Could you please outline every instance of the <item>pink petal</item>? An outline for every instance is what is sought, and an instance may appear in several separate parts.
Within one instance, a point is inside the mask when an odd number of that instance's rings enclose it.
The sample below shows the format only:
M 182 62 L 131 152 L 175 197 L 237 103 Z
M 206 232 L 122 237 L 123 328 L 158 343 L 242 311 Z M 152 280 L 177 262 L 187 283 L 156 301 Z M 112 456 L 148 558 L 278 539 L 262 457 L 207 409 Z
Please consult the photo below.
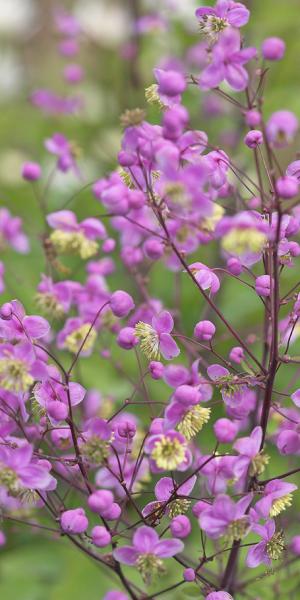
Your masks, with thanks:
M 182 541 L 177 539 L 167 539 L 169 540 L 165 540 L 158 542 L 155 546 L 154 551 L 155 555 L 160 557 L 162 558 L 166 558 L 171 557 L 178 553 L 183 551 L 184 547 L 184 545 Z
M 161 335 L 160 333 L 160 350 L 163 356 L 166 360 L 170 360 L 176 357 L 180 354 L 180 350 L 173 338 L 172 338 L 170 334 L 166 333 L 162 333 Z
M 38 339 L 45 336 L 50 330 L 50 326 L 47 320 L 42 317 L 36 316 L 25 316 L 22 323 L 27 333 L 31 338 Z
M 122 563 L 130 565 L 134 565 L 138 557 L 138 553 L 135 549 L 135 548 L 128 546 L 124 546 L 113 551 L 113 555 L 116 560 Z
M 263 562 L 265 562 L 265 560 L 267 556 L 266 549 L 266 545 L 264 541 L 262 541 L 256 545 L 251 548 L 250 549 L 247 555 L 246 560 L 247 567 L 254 568 L 256 567 Z
M 152 552 L 154 547 L 157 543 L 159 539 L 158 533 L 150 527 L 142 526 L 135 533 L 133 537 L 133 543 L 136 550 L 142 553 Z
M 158 314 L 159 315 L 153 317 L 152 321 L 152 325 L 158 334 L 163 333 L 170 333 L 174 327 L 174 323 L 173 319 L 171 315 L 168 311 L 162 311 L 162 312 Z

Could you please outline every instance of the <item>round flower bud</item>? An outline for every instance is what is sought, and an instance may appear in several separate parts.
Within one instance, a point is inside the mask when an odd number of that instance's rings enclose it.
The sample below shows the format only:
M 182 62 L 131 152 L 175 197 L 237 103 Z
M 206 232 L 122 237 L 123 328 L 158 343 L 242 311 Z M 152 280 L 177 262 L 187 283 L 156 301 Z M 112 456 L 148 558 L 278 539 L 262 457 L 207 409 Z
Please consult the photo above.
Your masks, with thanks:
M 300 555 L 300 535 L 293 537 L 290 544 L 290 548 L 293 553 L 298 556 Z
M 186 88 L 187 84 L 185 78 L 183 74 L 177 71 L 171 70 L 165 70 L 156 68 L 154 71 L 155 76 L 158 83 L 158 93 L 161 94 L 172 97 L 182 93 Z
M 299 185 L 297 179 L 294 177 L 286 176 L 284 176 L 279 178 L 276 182 L 276 190 L 279 196 L 284 199 L 289 199 L 295 197 L 298 193 Z
M 259 130 L 250 130 L 246 135 L 244 139 L 244 143 L 250 148 L 253 149 L 262 144 L 263 142 L 263 135 L 261 131 Z
M 74 64 L 70 64 L 65 67 L 64 72 L 64 77 L 67 82 L 71 84 L 76 84 L 82 81 L 84 74 L 83 68 L 79 65 L 75 63 Z
M 216 331 L 216 327 L 215 326 L 211 321 L 207 320 L 202 320 L 204 321 L 199 321 L 196 325 L 194 329 L 194 337 L 199 340 L 210 341 L 213 337 Z
M 135 424 L 129 421 L 123 421 L 118 427 L 118 435 L 122 438 L 127 438 L 131 439 L 135 436 L 136 432 L 136 428 Z
M 121 318 L 126 317 L 129 313 L 135 306 L 132 298 L 126 291 L 118 290 L 112 294 L 110 301 L 110 307 L 114 315 Z
M 183 572 L 183 577 L 186 582 L 191 582 L 195 580 L 196 578 L 196 574 L 194 569 L 190 568 L 186 568 Z
M 61 514 L 60 522 L 63 530 L 64 531 L 71 534 L 78 534 L 83 533 L 87 530 L 88 526 L 88 520 L 86 516 L 83 508 L 76 508 L 78 509 L 73 509 L 65 511 Z
M 136 157 L 134 154 L 127 151 L 121 150 L 118 154 L 118 161 L 120 165 L 121 166 L 125 167 L 132 166 L 136 161 Z
M 111 252 L 115 249 L 116 243 L 114 239 L 113 238 L 109 238 L 105 240 L 102 245 L 102 251 L 106 253 L 110 253 Z
M 11 303 L 7 302 L 2 305 L 0 311 L 0 317 L 4 320 L 10 320 L 12 316 L 13 310 Z
M 108 592 L 107 592 L 103 598 L 103 600 L 128 600 L 128 595 L 118 590 L 112 590 Z
M 120 347 L 126 350 L 130 350 L 131 349 L 139 343 L 139 340 L 137 336 L 136 337 L 135 329 L 131 327 L 125 327 L 120 330 L 117 338 L 117 342 Z
M 146 257 L 152 260 L 158 260 L 163 255 L 164 251 L 164 247 L 163 243 L 159 240 L 155 238 L 150 238 L 145 241 L 143 248 Z
M 265 39 L 262 44 L 262 54 L 264 59 L 272 61 L 277 61 L 282 59 L 285 53 L 285 47 L 286 49 L 285 43 L 281 38 L 277 37 L 271 37 Z
M 261 199 L 258 197 L 252 197 L 247 203 L 249 208 L 252 209 L 257 209 L 259 207 L 261 203 Z
M 213 427 L 215 435 L 218 441 L 222 443 L 231 443 L 235 438 L 238 432 L 238 425 L 233 421 L 229 419 L 225 418 L 219 418 L 215 423 Z
M 198 403 L 200 399 L 200 395 L 199 391 L 195 387 L 188 385 L 181 385 L 175 390 L 174 397 L 176 400 L 184 405 L 191 406 L 189 405 L 194 405 Z
M 199 517 L 203 511 L 207 509 L 209 505 L 208 504 L 208 503 L 201 500 L 199 501 L 197 501 L 192 508 L 192 512 L 195 517 L 198 518 L 200 518 Z
M 109 490 L 97 490 L 90 495 L 88 499 L 88 505 L 91 511 L 101 515 L 102 516 L 105 511 L 113 504 L 114 500 L 113 493 Z
M 164 370 L 164 366 L 161 362 L 157 361 L 151 361 L 149 365 L 149 369 L 152 379 L 157 380 L 161 379 L 163 376 Z
M 245 119 L 246 123 L 249 127 L 255 127 L 260 124 L 261 120 L 261 116 L 260 112 L 254 109 L 250 109 L 252 110 L 247 111 L 245 115 Z
M 22 176 L 25 180 L 30 181 L 34 181 L 38 180 L 41 176 L 41 168 L 39 164 L 34 162 L 27 162 L 23 164 L 22 171 Z
M 170 529 L 173 537 L 180 538 L 184 538 L 188 536 L 190 534 L 191 530 L 191 526 L 190 521 L 188 517 L 184 515 L 181 515 L 174 517 L 171 521 L 170 525 Z
M 242 265 L 239 259 L 232 257 L 227 262 L 227 267 L 231 274 L 238 276 L 241 274 L 243 267 L 242 269 Z
M 69 38 L 71 39 L 65 39 L 60 42 L 58 47 L 60 54 L 66 57 L 71 57 L 76 55 L 79 51 L 79 47 L 78 42 L 74 39 Z
M 157 417 L 158 418 L 154 418 L 150 425 L 149 432 L 152 436 L 153 435 L 159 434 L 163 432 L 164 420 L 164 419 Z
M 255 283 L 255 288 L 258 295 L 261 296 L 266 297 L 270 296 L 271 288 L 271 279 L 269 275 L 264 275 L 256 278 Z
M 121 507 L 116 502 L 112 502 L 114 503 L 103 513 L 103 517 L 108 520 L 115 520 L 119 518 L 121 514 Z
M 143 207 L 145 204 L 145 197 L 144 193 L 140 190 L 129 190 L 128 195 L 128 199 L 130 208 L 134 209 L 138 209 Z
M 104 547 L 108 545 L 111 541 L 111 535 L 109 531 L 103 526 L 95 526 L 91 531 L 92 542 L 98 547 Z
M 239 364 L 244 360 L 244 352 L 243 348 L 239 347 L 233 347 L 230 352 L 229 356 L 230 360 L 231 360 L 236 363 Z
M 57 421 L 65 420 L 68 416 L 69 410 L 67 405 L 60 401 L 51 401 L 47 403 L 47 412 L 49 416 Z

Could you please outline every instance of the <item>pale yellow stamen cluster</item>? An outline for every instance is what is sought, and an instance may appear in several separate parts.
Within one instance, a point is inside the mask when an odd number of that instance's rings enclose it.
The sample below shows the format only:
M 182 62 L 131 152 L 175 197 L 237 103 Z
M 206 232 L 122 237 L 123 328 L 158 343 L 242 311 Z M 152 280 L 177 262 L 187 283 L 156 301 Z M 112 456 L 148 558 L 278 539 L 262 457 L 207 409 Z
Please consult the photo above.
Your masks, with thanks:
M 162 560 L 153 554 L 149 553 L 145 553 L 140 555 L 137 560 L 136 563 L 137 568 L 143 579 L 146 584 L 150 584 L 153 577 L 158 576 L 156 575 L 165 573 L 165 568 Z
M 64 313 L 64 307 L 60 304 L 55 296 L 49 292 L 45 293 L 36 293 L 36 303 L 38 307 L 43 313 L 48 314 L 54 317 L 58 318 L 62 317 Z
M 206 218 L 202 220 L 200 229 L 208 233 L 213 233 L 218 222 L 219 222 L 223 215 L 225 211 L 223 207 L 217 204 L 214 204 L 213 208 L 213 212 L 211 216 Z
M 285 510 L 292 505 L 293 498 L 292 493 L 290 493 L 285 495 L 280 498 L 273 501 L 272 506 L 270 510 L 270 517 L 274 517 L 278 516 L 281 512 Z
M 105 460 L 108 456 L 109 450 L 109 444 L 106 440 L 101 440 L 98 436 L 94 435 L 89 438 L 85 443 L 81 445 L 80 450 L 82 455 L 88 459 L 94 464 L 101 465 Z
M 66 337 L 64 344 L 67 349 L 72 353 L 76 354 L 79 350 L 84 340 L 85 340 L 82 350 L 83 352 L 87 352 L 93 348 L 97 335 L 96 331 L 92 328 L 90 332 L 91 324 L 87 323 L 75 330 Z M 89 334 L 86 340 L 85 339 L 89 332 Z
M 11 469 L 0 463 L 0 486 L 4 486 L 8 491 L 11 496 L 17 497 L 19 493 L 21 488 L 16 473 Z
M 156 106 L 160 109 L 164 109 L 166 107 L 165 106 L 161 100 L 159 95 L 158 92 L 158 86 L 157 84 L 153 84 L 151 85 L 145 89 L 145 98 L 148 103 Z
M 177 428 L 185 437 L 188 440 L 192 439 L 203 427 L 208 421 L 210 417 L 211 412 L 210 408 L 203 407 L 199 405 L 196 405 L 189 410 L 185 415 L 178 425 Z
M 203 15 L 199 21 L 199 25 L 201 33 L 208 36 L 214 40 L 217 39 L 219 33 L 225 29 L 228 25 L 228 21 L 226 19 L 219 17 L 215 15 Z
M 97 242 L 95 240 L 91 240 L 86 237 L 83 232 L 79 231 L 75 232 L 64 231 L 56 229 L 52 232 L 49 239 L 58 254 L 74 254 L 78 255 L 83 259 L 87 259 L 93 256 L 97 253 L 99 247 Z
M 159 338 L 156 332 L 151 325 L 140 321 L 135 326 L 135 330 L 136 336 L 141 339 L 140 347 L 141 349 L 149 360 L 153 359 L 158 361 L 160 357 L 159 342 Z
M 270 456 L 261 452 L 262 453 L 259 453 L 252 459 L 249 471 L 249 475 L 252 477 L 253 476 L 259 475 L 263 473 L 270 460 Z
M 155 461 L 158 467 L 164 470 L 171 470 L 175 469 L 184 461 L 185 457 L 186 445 L 176 438 L 171 438 L 164 434 L 159 440 L 157 440 L 151 454 L 151 458 Z
M 280 557 L 282 553 L 285 548 L 283 533 L 280 531 L 275 533 L 269 541 L 266 546 L 266 550 L 268 555 L 271 560 L 278 560 Z
M 226 533 L 225 538 L 226 543 L 232 543 L 233 541 L 237 541 L 243 538 L 247 533 L 249 529 L 249 521 L 247 517 L 243 517 L 240 519 L 236 520 L 231 523 L 230 524 L 228 528 Z
M 266 235 L 262 232 L 254 228 L 241 229 L 235 228 L 237 229 L 233 229 L 222 238 L 222 246 L 225 251 L 231 254 L 242 255 L 247 252 L 252 253 L 258 253 L 262 251 L 267 241 Z
M 141 124 L 145 119 L 146 115 L 145 110 L 138 108 L 134 108 L 136 109 L 126 109 L 124 113 L 121 115 L 120 120 L 121 124 L 124 128 L 132 126 L 137 126 Z
M 171 518 L 181 515 L 187 512 L 191 504 L 191 501 L 187 499 L 183 498 L 179 498 L 174 500 L 168 506 L 169 510 L 169 514 Z
M 11 391 L 20 392 L 24 392 L 28 390 L 34 381 L 33 377 L 28 373 L 28 366 L 22 360 L 11 357 L 5 358 L 0 358 L 0 386 L 5 389 Z

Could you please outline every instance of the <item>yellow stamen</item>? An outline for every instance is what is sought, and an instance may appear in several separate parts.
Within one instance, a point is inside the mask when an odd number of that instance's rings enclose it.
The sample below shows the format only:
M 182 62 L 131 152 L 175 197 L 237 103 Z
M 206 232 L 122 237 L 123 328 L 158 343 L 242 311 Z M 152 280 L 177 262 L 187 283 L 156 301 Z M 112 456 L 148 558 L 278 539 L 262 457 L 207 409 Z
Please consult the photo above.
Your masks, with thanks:
M 155 461 L 157 466 L 162 469 L 167 470 L 171 470 L 175 469 L 183 462 L 185 458 L 186 444 L 182 443 L 176 438 L 171 438 L 164 434 L 161 439 L 156 442 L 151 454 L 151 458 Z

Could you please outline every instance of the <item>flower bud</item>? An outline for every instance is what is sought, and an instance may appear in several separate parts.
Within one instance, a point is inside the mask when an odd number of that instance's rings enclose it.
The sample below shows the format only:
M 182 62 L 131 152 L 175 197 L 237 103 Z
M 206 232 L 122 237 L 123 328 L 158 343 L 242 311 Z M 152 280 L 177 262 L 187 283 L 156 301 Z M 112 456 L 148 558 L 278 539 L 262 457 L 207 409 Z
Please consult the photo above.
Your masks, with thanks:
M 216 331 L 216 327 L 215 326 L 211 321 L 207 320 L 202 320 L 204 321 L 199 321 L 196 325 L 194 329 L 194 337 L 199 340 L 210 341 L 213 337 Z
M 264 275 L 256 278 L 255 283 L 255 287 L 257 294 L 261 296 L 266 297 L 270 296 L 271 288 L 271 279 L 269 275 Z
M 186 89 L 186 85 L 185 77 L 180 73 L 176 71 L 172 70 L 165 70 L 156 68 L 154 71 L 155 76 L 158 83 L 158 93 L 164 95 L 172 97 L 182 93 Z
M 47 412 L 50 417 L 58 421 L 64 420 L 68 417 L 69 410 L 67 405 L 60 401 L 49 401 L 47 404 Z
M 188 536 L 190 534 L 191 530 L 191 525 L 190 521 L 188 517 L 184 515 L 178 515 L 171 520 L 170 527 L 171 532 L 173 537 L 180 538 L 184 538 Z
M 290 548 L 293 553 L 298 556 L 300 556 L 300 535 L 293 537 L 290 544 Z
M 244 359 L 244 352 L 243 348 L 239 347 L 233 347 L 230 352 L 229 356 L 230 360 L 238 364 L 240 364 Z
M 3 547 L 6 543 L 6 537 L 3 531 L 0 530 L 0 547 Z
M 126 291 L 118 290 L 112 294 L 110 301 L 110 307 L 114 315 L 121 318 L 126 317 L 129 313 L 135 306 L 132 298 Z
M 192 512 L 195 517 L 198 518 L 201 514 L 201 513 L 209 507 L 208 503 L 201 500 L 197 502 L 196 502 L 192 508 Z
M 111 535 L 109 531 L 103 526 L 96 526 L 91 530 L 92 542 L 98 547 L 104 547 L 108 545 L 111 541 Z
M 22 171 L 22 176 L 25 180 L 30 181 L 34 181 L 38 180 L 41 176 L 41 168 L 39 164 L 34 162 L 27 162 L 23 164 Z
M 157 361 L 151 361 L 149 364 L 149 369 L 152 379 L 157 380 L 161 379 L 163 376 L 164 370 L 164 366 L 161 362 Z
M 7 302 L 2 305 L 0 311 L 0 317 L 4 320 L 10 320 L 12 316 L 13 310 L 11 303 Z
M 252 109 L 248 111 L 247 111 L 245 115 L 245 119 L 246 123 L 249 127 L 255 127 L 260 124 L 261 120 L 261 115 L 258 110 Z
M 115 249 L 116 243 L 114 239 L 113 238 L 109 238 L 105 240 L 102 245 L 102 251 L 106 253 L 110 253 L 111 252 Z
M 120 505 L 115 502 L 113 502 L 113 504 L 103 513 L 103 517 L 108 520 L 115 520 L 119 518 L 121 514 L 121 509 Z
M 213 427 L 217 440 L 222 443 L 231 443 L 235 438 L 238 432 L 238 425 L 233 421 L 229 419 L 225 418 L 219 418 L 215 423 Z
M 194 405 L 198 403 L 200 399 L 200 395 L 199 391 L 195 387 L 188 385 L 181 385 L 175 390 L 174 397 L 176 400 L 184 405 Z
M 164 251 L 164 246 L 162 242 L 158 239 L 154 238 L 148 238 L 150 239 L 146 240 L 143 246 L 143 249 L 146 256 L 148 258 L 151 260 L 158 260 L 163 255 Z
M 61 515 L 60 521 L 62 529 L 66 532 L 72 534 L 78 534 L 82 533 L 86 531 L 88 527 L 88 520 L 86 516 L 83 508 L 79 508 L 75 509 L 64 511 Z
M 281 38 L 277 37 L 271 37 L 265 39 L 262 44 L 262 54 L 264 59 L 272 61 L 277 61 L 282 59 L 285 53 L 285 47 L 286 49 L 285 43 Z
M 263 142 L 263 135 L 261 131 L 259 130 L 250 130 L 246 135 L 244 139 L 244 143 L 250 148 L 253 149 L 262 144 Z
M 136 427 L 133 422 L 127 421 L 123 421 L 118 427 L 118 435 L 122 438 L 127 438 L 131 439 L 135 436 L 136 432 Z
M 234 275 L 238 276 L 241 274 L 242 270 L 242 265 L 239 259 L 237 258 L 231 257 L 227 262 L 227 267 L 230 272 Z
M 299 186 L 298 181 L 295 177 L 288 176 L 284 176 L 279 178 L 276 182 L 276 190 L 279 196 L 284 199 L 289 199 L 295 197 L 298 193 Z
M 126 350 L 130 350 L 131 349 L 139 343 L 139 340 L 137 336 L 136 337 L 135 329 L 131 327 L 125 327 L 120 330 L 117 338 L 117 342 L 120 347 Z
M 191 582 L 195 580 L 196 578 L 196 574 L 194 569 L 190 568 L 186 568 L 183 572 L 183 577 L 186 582 Z
M 104 512 L 113 504 L 114 500 L 113 493 L 109 490 L 97 490 L 90 495 L 88 499 L 88 505 L 92 512 L 94 512 L 103 516 L 103 512 Z
M 213 591 L 215 592 L 210 592 L 205 598 L 205 600 L 234 600 L 232 596 L 228 592 L 224 591 Z
M 74 63 L 75 64 L 70 64 L 65 67 L 64 72 L 64 77 L 67 82 L 71 84 L 76 84 L 82 81 L 84 74 L 83 68 L 78 64 Z

